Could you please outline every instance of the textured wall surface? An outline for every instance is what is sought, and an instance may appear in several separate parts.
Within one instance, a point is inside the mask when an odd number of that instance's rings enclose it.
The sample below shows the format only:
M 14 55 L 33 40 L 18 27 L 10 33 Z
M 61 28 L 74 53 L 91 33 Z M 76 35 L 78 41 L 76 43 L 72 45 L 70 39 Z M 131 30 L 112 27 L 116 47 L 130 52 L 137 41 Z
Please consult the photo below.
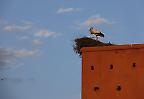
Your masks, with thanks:
M 118 45 L 114 46 L 96 47 L 87 47 L 82 49 L 82 99 L 144 99 L 144 44 L 133 44 L 131 45 Z

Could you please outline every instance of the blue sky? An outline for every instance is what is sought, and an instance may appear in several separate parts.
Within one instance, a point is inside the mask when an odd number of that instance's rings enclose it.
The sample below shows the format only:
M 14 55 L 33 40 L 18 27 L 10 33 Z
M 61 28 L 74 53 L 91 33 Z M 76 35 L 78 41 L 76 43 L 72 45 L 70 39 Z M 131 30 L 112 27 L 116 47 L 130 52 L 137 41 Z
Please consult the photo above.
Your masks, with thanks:
M 57 0 L 0 0 L 0 79 L 1 77 L 0 86 L 0 98 L 3 99 L 80 99 L 81 87 L 81 59 L 73 51 L 72 47 L 74 38 L 79 37 L 85 36 L 89 36 L 89 27 L 93 26 L 98 28 L 100 30 L 105 34 L 105 38 L 99 39 L 106 42 L 111 42 L 117 44 L 140 43 L 144 43 L 143 35 L 144 19 L 143 7 L 144 1 L 142 0 L 118 0 L 120 1 L 112 0 Z

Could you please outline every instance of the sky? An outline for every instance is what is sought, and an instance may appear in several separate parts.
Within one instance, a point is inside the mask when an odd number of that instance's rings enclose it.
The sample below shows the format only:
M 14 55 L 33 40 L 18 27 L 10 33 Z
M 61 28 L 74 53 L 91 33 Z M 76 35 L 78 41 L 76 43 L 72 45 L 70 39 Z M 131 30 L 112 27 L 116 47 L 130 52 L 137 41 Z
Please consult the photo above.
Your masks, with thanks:
M 81 63 L 82 59 L 74 53 L 73 49 L 74 39 L 78 37 L 90 36 L 89 31 L 90 26 L 95 27 L 101 31 L 105 34 L 105 38 L 100 38 L 101 41 L 114 43 L 115 44 L 131 44 L 144 43 L 144 35 L 143 31 L 144 23 L 144 11 L 143 13 L 144 5 L 143 7 L 144 1 L 142 0 L 78 0 L 0 0 L 0 99 L 81 99 Z

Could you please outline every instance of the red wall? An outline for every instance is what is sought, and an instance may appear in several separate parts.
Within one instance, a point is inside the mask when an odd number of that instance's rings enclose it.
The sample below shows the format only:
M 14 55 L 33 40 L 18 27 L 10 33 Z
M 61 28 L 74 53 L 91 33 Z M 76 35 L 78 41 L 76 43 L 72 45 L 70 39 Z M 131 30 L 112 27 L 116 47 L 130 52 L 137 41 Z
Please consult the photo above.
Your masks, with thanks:
M 134 44 L 132 45 L 119 45 L 115 46 L 95 47 L 88 47 L 82 48 L 82 99 L 144 99 L 144 44 Z

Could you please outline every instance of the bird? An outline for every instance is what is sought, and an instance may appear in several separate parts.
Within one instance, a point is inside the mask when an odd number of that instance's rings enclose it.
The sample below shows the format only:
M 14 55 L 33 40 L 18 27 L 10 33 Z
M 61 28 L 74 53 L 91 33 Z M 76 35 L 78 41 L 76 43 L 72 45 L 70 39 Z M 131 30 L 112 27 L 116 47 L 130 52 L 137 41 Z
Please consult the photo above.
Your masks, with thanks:
M 91 34 L 92 34 L 96 36 L 96 40 L 98 40 L 98 35 L 100 37 L 104 37 L 104 34 L 100 31 L 95 28 L 92 27 L 89 29 L 90 33 Z

